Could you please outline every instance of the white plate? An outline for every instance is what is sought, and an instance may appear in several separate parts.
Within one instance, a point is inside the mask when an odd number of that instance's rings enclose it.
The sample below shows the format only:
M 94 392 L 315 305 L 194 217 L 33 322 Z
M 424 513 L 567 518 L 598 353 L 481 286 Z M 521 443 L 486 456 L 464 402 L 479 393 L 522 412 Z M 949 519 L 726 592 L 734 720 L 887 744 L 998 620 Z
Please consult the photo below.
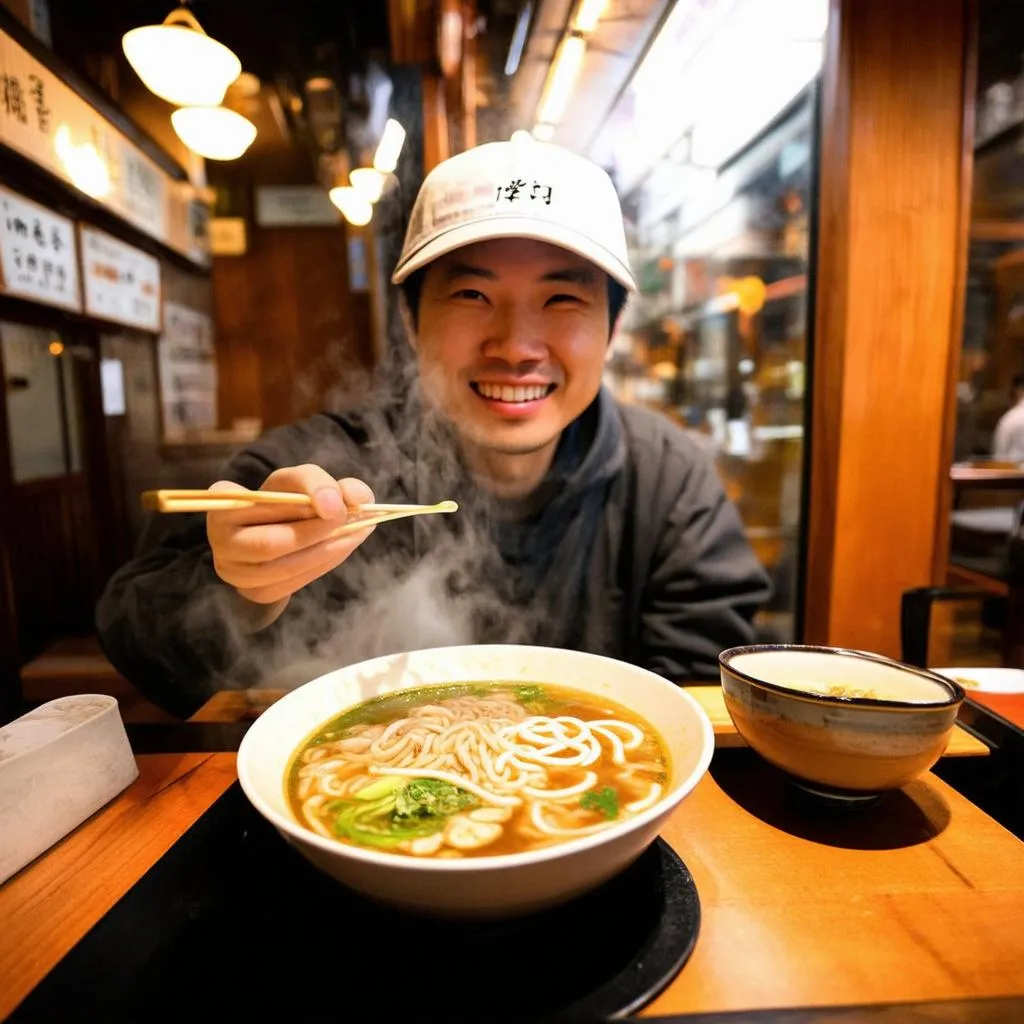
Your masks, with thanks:
M 1024 693 L 1024 670 L 999 667 L 957 667 L 933 669 L 938 673 L 961 682 L 968 696 L 973 692 L 1000 693 Z M 963 679 L 972 680 L 978 685 L 972 686 L 962 683 Z

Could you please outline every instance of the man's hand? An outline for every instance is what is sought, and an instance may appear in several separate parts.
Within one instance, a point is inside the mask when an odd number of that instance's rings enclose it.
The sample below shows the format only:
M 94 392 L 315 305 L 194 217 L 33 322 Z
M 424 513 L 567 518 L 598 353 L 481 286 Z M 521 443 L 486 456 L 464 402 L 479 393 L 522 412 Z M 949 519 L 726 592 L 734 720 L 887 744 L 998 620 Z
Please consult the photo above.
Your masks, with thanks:
M 278 605 L 261 626 L 277 618 L 292 594 L 339 565 L 371 534 L 373 527 L 340 537 L 331 536 L 345 523 L 352 508 L 375 501 L 371 489 L 356 478 L 337 481 L 314 464 L 278 469 L 267 477 L 260 489 L 304 493 L 312 498 L 312 507 L 268 504 L 256 504 L 244 509 L 212 511 L 207 514 L 207 531 L 217 574 L 247 601 L 263 606 Z M 219 481 L 210 487 L 211 491 L 226 492 L 245 489 L 232 482 Z

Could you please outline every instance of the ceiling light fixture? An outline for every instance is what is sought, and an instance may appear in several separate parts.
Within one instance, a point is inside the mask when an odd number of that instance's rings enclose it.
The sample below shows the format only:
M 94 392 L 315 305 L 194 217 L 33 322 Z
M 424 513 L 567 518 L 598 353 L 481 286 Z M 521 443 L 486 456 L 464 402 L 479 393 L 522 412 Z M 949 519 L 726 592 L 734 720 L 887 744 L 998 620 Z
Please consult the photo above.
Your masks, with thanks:
M 373 167 L 361 167 L 351 171 L 349 176 L 351 184 L 359 194 L 366 198 L 370 203 L 374 203 L 381 197 L 386 178 L 382 172 Z
M 178 109 L 172 113 L 171 120 L 176 134 L 190 150 L 208 159 L 227 161 L 236 159 L 242 156 L 255 139 L 257 131 L 252 122 L 236 112 L 223 107 L 196 106 Z
M 406 136 L 405 130 L 399 122 L 390 118 L 386 122 L 374 156 L 373 164 L 374 168 L 383 174 L 394 173 Z
M 579 34 L 571 33 L 564 38 L 559 46 L 538 114 L 538 123 L 556 125 L 563 115 L 572 89 L 581 67 L 587 44 L 585 38 Z
M 521 7 L 516 20 L 504 68 L 504 74 L 509 77 L 515 74 L 520 65 L 526 42 L 533 12 L 534 3 L 530 0 Z
M 577 31 L 584 33 L 590 33 L 594 31 L 607 6 L 608 0 L 583 0 L 575 16 L 575 27 Z
M 149 25 L 130 30 L 122 37 L 122 47 L 127 60 L 151 92 L 177 106 L 215 106 L 221 103 L 228 86 L 241 74 L 241 62 L 229 48 L 208 36 L 192 13 L 182 6 L 170 13 L 161 25 Z
M 566 109 L 573 87 L 581 69 L 588 43 L 588 38 L 595 30 L 605 10 L 608 0 L 581 0 L 571 21 L 572 27 L 563 37 L 557 49 L 545 84 L 537 113 L 537 123 L 534 129 L 534 136 L 543 142 L 551 138 Z
M 356 226 L 362 226 L 369 223 L 373 215 L 373 204 L 353 186 L 339 186 L 330 190 L 329 195 L 332 202 L 342 213 L 347 221 Z

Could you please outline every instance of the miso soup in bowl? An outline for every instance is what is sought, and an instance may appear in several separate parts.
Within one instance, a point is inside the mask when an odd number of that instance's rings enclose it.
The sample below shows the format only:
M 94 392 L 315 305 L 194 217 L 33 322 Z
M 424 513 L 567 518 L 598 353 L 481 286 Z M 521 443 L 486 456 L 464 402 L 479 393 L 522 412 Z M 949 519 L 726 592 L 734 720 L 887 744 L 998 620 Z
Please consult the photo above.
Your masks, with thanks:
M 714 748 L 710 721 L 693 699 L 663 678 L 622 662 L 566 650 L 509 645 L 483 645 L 410 652 L 345 667 L 295 689 L 263 713 L 246 734 L 238 754 L 239 782 L 253 805 L 314 865 L 368 897 L 413 910 L 445 916 L 500 917 L 531 913 L 583 894 L 624 869 L 653 842 L 666 819 L 706 772 Z
M 882 793 L 908 784 L 935 764 L 947 746 L 965 695 L 963 689 L 948 678 L 871 653 L 837 648 L 794 645 L 758 645 L 724 650 L 719 658 L 725 705 L 741 737 L 765 759 L 783 770 L 801 787 L 820 796 L 850 802 L 874 800 Z

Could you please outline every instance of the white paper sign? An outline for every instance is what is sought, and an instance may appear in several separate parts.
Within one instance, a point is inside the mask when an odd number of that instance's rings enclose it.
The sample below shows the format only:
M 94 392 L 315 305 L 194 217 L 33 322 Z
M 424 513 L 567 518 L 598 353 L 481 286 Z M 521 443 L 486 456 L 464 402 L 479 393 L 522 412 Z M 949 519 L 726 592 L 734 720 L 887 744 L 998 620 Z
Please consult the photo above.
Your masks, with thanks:
M 158 345 L 159 374 L 165 438 L 173 439 L 198 431 L 215 429 L 217 425 L 217 373 L 211 321 L 209 317 L 190 308 L 173 303 L 166 303 L 164 307 L 164 330 Z
M 241 217 L 217 217 L 211 218 L 209 227 L 210 249 L 213 256 L 231 256 L 242 255 L 247 252 L 247 221 Z
M 331 201 L 327 192 L 320 186 L 304 186 L 260 186 L 256 188 L 256 223 L 262 227 L 310 226 L 332 226 L 341 222 L 341 212 Z
M 196 216 L 196 190 L 186 181 L 177 181 L 67 84 L 6 33 L 0 31 L 0 141 L 75 187 L 145 233 L 203 265 L 209 264 L 204 218 Z
M 156 259 L 94 228 L 80 226 L 82 264 L 86 312 L 90 315 L 115 322 L 152 331 L 160 330 L 160 266 Z
M 74 227 L 72 222 L 13 192 L 0 188 L 0 266 L 4 293 L 77 311 L 81 311 Z
M 104 358 L 100 362 L 102 406 L 104 414 L 108 416 L 118 416 L 126 414 L 126 407 L 123 365 L 120 359 Z

